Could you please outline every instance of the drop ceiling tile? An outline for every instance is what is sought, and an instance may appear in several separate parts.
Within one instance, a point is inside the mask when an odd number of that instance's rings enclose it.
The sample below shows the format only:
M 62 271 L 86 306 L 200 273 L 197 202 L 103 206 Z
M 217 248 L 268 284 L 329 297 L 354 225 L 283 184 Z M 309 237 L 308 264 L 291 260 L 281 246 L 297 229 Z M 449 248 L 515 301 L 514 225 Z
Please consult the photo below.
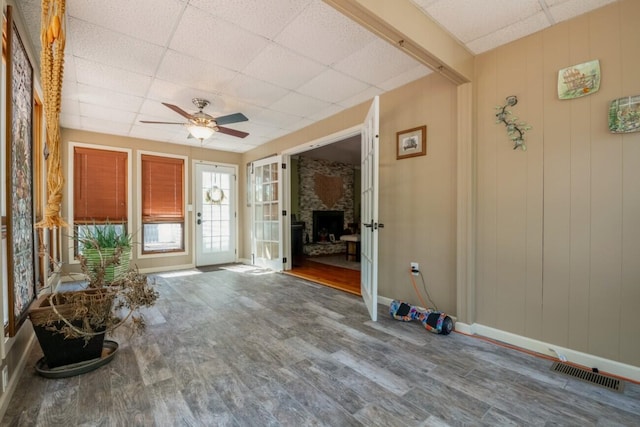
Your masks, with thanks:
M 203 142 L 203 148 L 225 151 L 241 153 L 247 151 L 246 146 L 242 142 L 238 142 L 215 140 L 208 140 Z
M 382 94 L 383 90 L 377 87 L 370 87 L 365 90 L 343 101 L 339 104 L 344 108 L 348 108 L 359 104 L 365 102 L 372 100 L 374 96 Z
M 65 51 L 63 67 L 63 85 L 69 82 L 77 82 L 77 78 L 75 68 L 75 58 L 71 55 L 69 50 L 65 48 Z
M 382 83 L 378 86 L 386 91 L 394 89 L 416 80 L 425 76 L 432 73 L 433 71 L 427 67 L 422 65 L 418 65 L 400 74 L 395 76 L 386 81 Z
M 304 118 L 299 121 L 291 126 L 287 127 L 291 132 L 299 130 L 309 126 L 313 124 L 314 122 L 313 120 L 306 118 Z
M 113 135 L 118 135 L 127 136 L 131 125 L 129 124 L 116 122 L 102 118 L 88 117 L 80 117 L 81 125 L 81 129 L 93 132 L 103 133 Z
M 241 101 L 264 107 L 273 103 L 285 96 L 290 91 L 280 87 L 239 73 L 236 77 L 221 90 L 221 95 L 222 99 L 230 97 L 236 98 Z
M 268 40 L 221 19 L 216 19 L 211 15 L 193 7 L 188 7 L 183 16 L 180 25 L 177 29 L 170 44 L 170 48 L 200 59 L 237 71 L 241 70 L 268 44 Z
M 595 9 L 617 1 L 615 0 L 578 0 L 552 1 L 546 0 L 550 7 L 549 10 L 556 23 L 564 21 L 583 14 Z
M 284 26 L 294 18 L 306 7 L 310 0 L 280 0 L 274 1 L 236 0 L 232 1 L 224 0 L 191 0 L 188 4 L 227 21 L 234 23 L 247 30 L 267 38 L 272 39 L 279 33 Z
M 61 114 L 63 113 L 69 115 L 80 115 L 80 106 L 78 101 L 67 97 L 63 97 L 61 101 Z
M 473 0 L 448 0 L 434 3 L 426 9 L 426 13 L 432 17 L 460 40 L 465 43 L 487 36 L 494 32 L 526 19 L 542 10 L 538 0 L 485 0 L 481 1 Z
M 387 42 L 381 39 L 376 39 L 362 48 L 341 61 L 335 64 L 333 68 L 375 86 L 418 65 L 418 62 Z
M 269 106 L 270 109 L 304 117 L 308 117 L 318 113 L 329 106 L 329 103 L 294 92 L 291 92 L 273 104 Z
M 80 115 L 70 114 L 66 114 L 61 111 L 60 118 L 60 125 L 62 128 L 75 129 L 80 129 L 81 125 Z
M 148 99 L 143 102 L 136 120 L 136 123 L 141 120 L 164 121 L 180 123 L 186 122 L 186 119 L 160 102 Z M 172 103 L 190 113 L 198 110 L 189 102 L 189 104 L 185 104 L 173 101 Z
M 235 123 L 224 126 L 236 130 L 247 132 L 249 133 L 251 137 L 267 137 L 279 129 L 275 127 L 248 121 L 245 122 Z
M 67 24 L 74 35 L 73 56 L 100 63 L 107 64 L 114 67 L 146 75 L 153 75 L 164 52 L 164 48 L 159 46 L 112 31 L 106 29 L 99 26 L 75 19 L 69 19 Z
M 275 110 L 271 109 L 263 109 L 263 111 L 256 115 L 250 118 L 250 120 L 256 123 L 261 124 L 276 124 L 279 126 L 284 128 L 297 122 L 302 118 L 300 115 L 294 114 L 290 114 Z
M 136 113 L 132 112 L 128 112 L 116 109 L 103 107 L 98 105 L 80 102 L 80 112 L 82 117 L 85 118 L 108 119 L 109 121 L 131 125 L 135 119 Z
M 135 124 L 131 129 L 128 136 L 145 139 L 164 141 L 168 142 L 175 138 L 186 138 L 189 132 L 183 127 L 176 126 L 175 128 L 168 126 L 161 127 L 161 125 Z
M 475 54 L 479 54 L 523 37 L 546 28 L 550 26 L 548 19 L 544 13 L 540 12 L 522 21 L 501 29 L 484 37 L 472 41 L 467 44 L 468 48 Z
M 242 73 L 264 81 L 268 81 L 279 86 L 290 89 L 295 89 L 307 81 L 318 75 L 328 68 L 321 64 L 306 57 L 292 51 L 276 43 L 271 43 L 252 60 L 243 71 Z
M 132 96 L 125 94 L 115 92 L 98 87 L 79 84 L 78 87 L 77 99 L 82 103 L 93 104 L 109 108 L 132 112 L 137 112 L 145 99 L 139 96 Z
M 165 55 L 156 74 L 158 78 L 183 86 L 209 92 L 217 92 L 234 78 L 238 73 L 227 68 L 216 65 L 206 61 L 189 56 L 173 50 L 168 50 Z
M 344 74 L 329 68 L 328 70 L 324 72 L 297 89 L 297 92 L 331 103 L 336 103 L 352 96 L 366 89 L 368 85 Z
M 152 100 L 157 106 L 162 102 L 166 102 L 178 105 L 182 108 L 189 111 L 196 108 L 191 100 L 196 97 L 210 100 L 211 104 L 208 108 L 216 107 L 218 103 L 219 94 L 215 92 L 210 92 L 183 86 L 160 79 L 155 78 L 152 82 L 147 97 L 148 100 Z
M 151 82 L 151 77 L 127 71 L 107 65 L 85 60 L 80 58 L 75 59 L 77 78 L 79 83 L 83 83 L 87 85 L 91 85 L 117 92 L 128 94 L 132 96 L 145 96 L 148 88 Z
M 67 2 L 67 15 L 91 23 L 109 30 L 122 33 L 132 37 L 158 45 L 165 46 L 175 24 L 187 2 L 182 0 L 163 0 L 161 8 L 156 0 L 83 0 Z
M 338 104 L 333 104 L 331 105 L 325 109 L 314 115 L 308 118 L 314 121 L 318 121 L 323 119 L 334 115 L 344 110 L 346 108 Z
M 328 5 L 322 2 L 313 2 L 275 38 L 276 42 L 303 55 L 313 59 L 323 64 L 331 65 L 343 59 L 373 40 L 375 36 L 371 33 Z
M 63 80 L 62 89 L 61 101 L 70 100 L 77 101 L 79 97 L 79 93 L 78 84 L 74 81 L 67 81 Z

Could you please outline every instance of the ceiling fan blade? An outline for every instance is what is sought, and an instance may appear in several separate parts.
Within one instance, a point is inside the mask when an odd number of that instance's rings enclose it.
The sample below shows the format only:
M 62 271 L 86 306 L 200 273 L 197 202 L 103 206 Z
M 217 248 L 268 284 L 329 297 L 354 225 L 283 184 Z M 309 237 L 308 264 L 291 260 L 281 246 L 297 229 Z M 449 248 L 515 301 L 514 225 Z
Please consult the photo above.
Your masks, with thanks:
M 141 123 L 161 124 L 175 124 L 184 125 L 184 123 L 182 122 L 170 122 L 158 121 L 154 121 L 140 120 Z
M 240 113 L 236 113 L 232 114 L 215 118 L 215 120 L 218 125 L 222 125 L 234 123 L 243 121 L 247 121 L 248 119 L 244 114 Z
M 217 131 L 221 133 L 241 138 L 244 138 L 250 134 L 248 133 L 220 126 L 217 126 Z
M 179 107 L 175 105 L 163 102 L 162 104 L 176 112 L 184 117 L 188 119 L 193 119 L 193 116 Z

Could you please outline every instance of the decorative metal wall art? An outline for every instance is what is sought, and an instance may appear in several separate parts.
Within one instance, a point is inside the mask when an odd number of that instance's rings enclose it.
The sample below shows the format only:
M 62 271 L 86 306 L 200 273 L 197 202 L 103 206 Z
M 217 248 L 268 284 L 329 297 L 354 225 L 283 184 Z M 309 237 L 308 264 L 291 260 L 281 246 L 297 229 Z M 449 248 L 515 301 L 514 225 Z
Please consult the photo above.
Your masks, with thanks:
M 515 95 L 506 97 L 506 103 L 502 106 L 497 106 L 496 123 L 503 123 L 506 127 L 509 138 L 513 141 L 514 145 L 513 149 L 516 150 L 519 146 L 524 152 L 527 149 L 524 138 L 525 131 L 531 130 L 531 126 L 526 124 L 525 122 L 518 122 L 518 117 L 512 115 L 511 111 L 507 109 L 516 105 L 518 101 L 517 97 Z

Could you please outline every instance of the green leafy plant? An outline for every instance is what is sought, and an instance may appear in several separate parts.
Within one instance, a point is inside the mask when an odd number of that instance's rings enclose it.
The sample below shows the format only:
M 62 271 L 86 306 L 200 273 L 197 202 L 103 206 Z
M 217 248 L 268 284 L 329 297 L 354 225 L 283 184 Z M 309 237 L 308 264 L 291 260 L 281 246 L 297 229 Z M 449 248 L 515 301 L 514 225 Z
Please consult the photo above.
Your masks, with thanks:
M 82 232 L 76 232 L 74 238 L 78 243 L 81 250 L 89 249 L 122 248 L 130 248 L 132 244 L 132 240 L 131 235 L 124 232 L 124 226 L 122 226 L 123 231 L 119 232 L 117 229 L 115 224 L 107 223 L 103 225 L 94 224 L 94 225 L 88 227 L 84 227 Z
M 113 223 L 99 226 L 87 227 L 82 234 L 76 233 L 74 238 L 83 251 L 78 257 L 82 271 L 89 281 L 85 289 L 80 291 L 53 293 L 48 295 L 46 306 L 52 310 L 29 314 L 33 322 L 43 326 L 48 330 L 62 334 L 67 338 L 84 338 L 86 343 L 94 336 L 111 332 L 122 325 L 128 324 L 132 333 L 144 330 L 145 324 L 140 309 L 153 306 L 159 295 L 148 277 L 136 270 L 129 270 L 129 259 L 132 242 L 131 235 L 119 231 Z M 126 264 L 123 272 L 109 274 L 109 270 Z

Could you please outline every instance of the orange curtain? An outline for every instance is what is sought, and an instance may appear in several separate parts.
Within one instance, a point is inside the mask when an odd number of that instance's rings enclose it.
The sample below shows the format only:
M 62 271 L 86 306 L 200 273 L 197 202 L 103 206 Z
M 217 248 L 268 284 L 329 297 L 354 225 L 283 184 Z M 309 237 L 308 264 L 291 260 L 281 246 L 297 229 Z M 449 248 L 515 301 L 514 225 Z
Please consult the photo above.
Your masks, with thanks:
M 127 203 L 128 199 L 127 192 L 127 153 L 123 152 L 95 149 L 80 147 L 75 147 L 74 152 L 74 223 L 81 224 L 88 224 L 110 222 L 127 222 Z
M 184 160 L 171 158 L 147 155 L 142 155 L 142 212 L 143 222 L 184 221 L 184 199 L 183 195 L 184 181 Z

